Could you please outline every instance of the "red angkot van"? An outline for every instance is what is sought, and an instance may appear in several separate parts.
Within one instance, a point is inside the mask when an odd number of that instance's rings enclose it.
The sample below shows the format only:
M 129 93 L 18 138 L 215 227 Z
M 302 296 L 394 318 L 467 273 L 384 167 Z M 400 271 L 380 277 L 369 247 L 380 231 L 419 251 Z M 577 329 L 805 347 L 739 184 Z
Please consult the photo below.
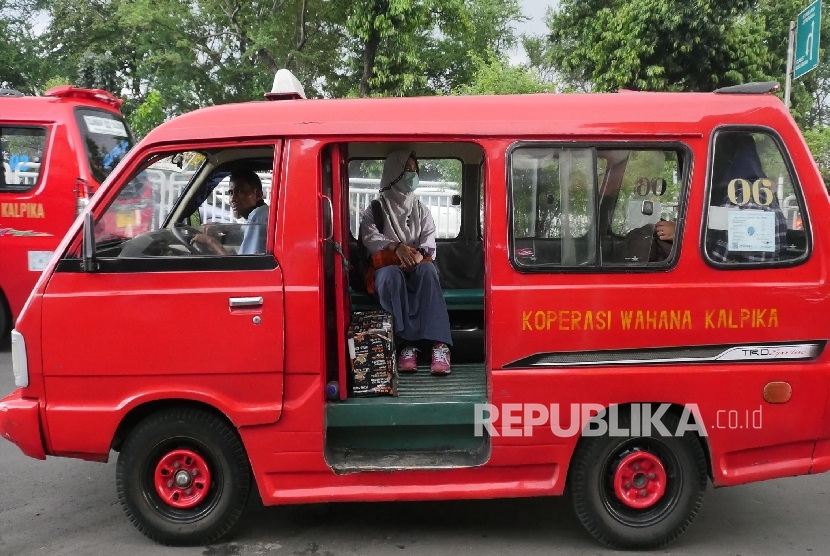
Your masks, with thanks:
M 94 192 L 134 144 L 130 129 L 119 111 L 122 101 L 106 91 L 75 88 L 67 85 L 50 89 L 43 97 L 26 96 L 14 90 L 0 90 L 0 159 L 2 163 L 0 174 L 0 337 L 7 334 L 62 237 Z M 132 204 L 117 215 L 110 215 L 103 224 L 114 232 L 119 228 L 131 227 L 143 231 L 149 229 L 153 203 L 150 187 L 134 193 Z
M 224 537 L 239 519 L 252 488 L 267 505 L 320 502 L 474 499 L 571 494 L 578 519 L 601 544 L 621 548 L 657 547 L 672 541 L 687 528 L 701 507 L 706 489 L 830 470 L 830 305 L 830 233 L 811 223 L 830 211 L 828 193 L 800 132 L 769 83 L 744 85 L 711 93 L 649 93 L 326 100 L 307 100 L 290 76 L 278 76 L 275 100 L 205 108 L 166 122 L 129 152 L 61 242 L 19 317 L 11 342 L 17 390 L 0 402 L 0 434 L 33 458 L 70 457 L 102 462 L 118 451 L 116 488 L 128 519 L 149 539 L 167 544 L 206 544 Z M 418 153 L 421 188 L 414 192 L 432 212 L 439 235 L 435 264 L 449 312 L 453 339 L 451 375 L 388 373 L 397 386 L 377 397 L 360 397 L 352 328 L 377 306 L 360 277 L 356 233 L 361 214 L 375 196 L 383 158 L 399 148 Z M 242 165 L 266 180 L 267 243 L 259 253 L 239 255 L 241 223 L 222 222 L 223 255 L 202 252 L 191 242 L 229 173 Z M 163 205 L 146 232 L 137 227 L 112 233 L 103 227 L 146 182 Z

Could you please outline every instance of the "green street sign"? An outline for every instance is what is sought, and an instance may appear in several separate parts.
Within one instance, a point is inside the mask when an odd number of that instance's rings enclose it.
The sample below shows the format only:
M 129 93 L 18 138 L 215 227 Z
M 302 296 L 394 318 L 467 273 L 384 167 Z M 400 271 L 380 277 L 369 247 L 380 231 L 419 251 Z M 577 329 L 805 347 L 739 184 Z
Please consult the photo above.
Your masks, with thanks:
M 811 71 L 817 67 L 819 59 L 819 40 L 821 20 L 821 0 L 816 0 L 800 13 L 797 18 L 796 41 L 794 57 L 794 78 L 798 78 Z

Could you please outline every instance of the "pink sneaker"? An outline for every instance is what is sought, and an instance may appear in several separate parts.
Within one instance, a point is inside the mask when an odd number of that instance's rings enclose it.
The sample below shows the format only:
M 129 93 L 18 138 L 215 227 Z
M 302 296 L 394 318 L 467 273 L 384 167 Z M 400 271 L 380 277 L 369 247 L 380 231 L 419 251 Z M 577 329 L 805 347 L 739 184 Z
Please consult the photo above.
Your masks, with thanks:
M 397 365 L 398 371 L 405 372 L 413 372 L 417 371 L 417 349 L 411 346 L 406 346 L 401 350 Z
M 448 345 L 441 343 L 437 343 L 433 348 L 432 353 L 431 374 L 436 375 L 447 375 L 451 373 L 450 364 L 450 351 Z

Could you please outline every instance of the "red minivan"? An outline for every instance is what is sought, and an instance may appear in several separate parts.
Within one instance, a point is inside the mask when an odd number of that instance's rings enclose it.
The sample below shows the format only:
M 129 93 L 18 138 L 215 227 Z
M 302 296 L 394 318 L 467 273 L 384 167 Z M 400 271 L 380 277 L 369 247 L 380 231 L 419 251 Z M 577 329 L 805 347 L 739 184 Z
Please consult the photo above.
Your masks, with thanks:
M 43 97 L 27 96 L 13 90 L 0 90 L 0 225 L 0 338 L 7 333 L 62 237 L 94 192 L 134 144 L 133 136 L 119 109 L 122 101 L 106 91 L 75 88 L 67 85 L 50 89 Z M 114 229 L 131 227 L 148 229 L 152 215 L 152 199 L 150 189 L 134 192 L 132 205 L 100 225 Z
M 375 99 L 285 100 L 210 107 L 181 116 L 156 128 L 129 154 L 70 229 L 29 298 L 11 336 L 16 391 L 0 401 L 0 434 L 33 458 L 68 457 L 105 462 L 117 451 L 116 490 L 127 517 L 142 534 L 159 543 L 205 545 L 221 539 L 238 522 L 253 488 L 265 504 L 477 499 L 571 494 L 576 516 L 599 543 L 616 548 L 652 548 L 672 542 L 692 523 L 710 484 L 717 487 L 830 471 L 830 232 L 819 224 L 830 210 L 828 192 L 795 122 L 767 82 L 707 93 L 638 93 Z M 369 357 L 354 329 L 376 305 L 356 267 L 358 221 L 375 194 L 384 158 L 401 148 L 418 154 L 421 187 L 413 192 L 433 212 L 438 236 L 436 265 L 452 332 L 452 375 L 436 377 L 425 370 L 397 375 L 393 357 L 382 379 L 398 380 L 383 396 L 364 397 L 357 386 Z M 266 181 L 267 223 L 220 222 L 223 253 L 201 251 L 194 241 L 229 174 L 242 167 Z M 101 228 L 148 179 L 161 207 L 149 230 L 114 233 Z M 386 360 L 388 331 L 375 327 L 372 361 Z M 253 225 L 266 239 L 255 252 L 241 247 Z

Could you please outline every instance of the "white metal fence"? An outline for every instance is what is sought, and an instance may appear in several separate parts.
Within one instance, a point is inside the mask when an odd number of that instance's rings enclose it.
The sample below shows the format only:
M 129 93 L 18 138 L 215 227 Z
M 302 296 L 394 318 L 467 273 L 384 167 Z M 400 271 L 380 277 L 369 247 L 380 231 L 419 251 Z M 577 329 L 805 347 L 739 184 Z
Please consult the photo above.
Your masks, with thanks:
M 22 161 L 17 163 L 13 169 L 7 162 L 3 162 L 3 168 L 5 175 L 5 180 L 7 184 L 24 185 L 35 185 L 39 176 L 41 163 L 35 162 Z
M 458 184 L 454 182 L 421 181 L 419 188 L 415 190 L 415 194 L 421 202 L 429 208 L 436 226 L 438 238 L 456 238 L 460 232 L 461 206 L 452 204 L 452 197 L 458 194 Z M 349 217 L 350 229 L 354 238 L 358 235 L 360 219 L 363 212 L 378 195 L 379 180 L 364 178 L 350 178 L 349 199 Z
M 184 172 L 152 168 L 148 168 L 146 173 L 154 192 L 155 207 L 154 214 L 155 228 L 164 221 L 175 203 L 193 176 L 194 172 Z M 201 223 L 220 222 L 230 222 L 234 220 L 228 195 L 229 179 L 225 177 L 214 189 L 208 198 L 199 208 Z M 272 179 L 270 171 L 269 173 L 258 173 L 263 186 L 263 197 L 269 200 L 271 191 Z
M 415 193 L 419 200 L 429 208 L 436 225 L 438 238 L 456 238 L 460 230 L 460 206 L 452 204 L 452 197 L 457 194 L 458 184 L 453 182 L 442 182 L 422 181 Z M 154 228 L 158 227 L 165 219 L 194 174 L 192 171 L 180 171 L 177 167 L 170 168 L 149 167 L 145 172 L 153 188 L 155 205 L 154 214 Z M 378 195 L 379 179 L 351 178 L 349 193 L 349 215 L 351 232 L 356 237 L 358 232 L 361 214 Z M 233 222 L 229 196 L 227 194 L 229 181 L 226 177 L 212 192 L 209 197 L 200 207 L 201 223 L 218 222 Z M 272 173 L 258 173 L 263 185 L 263 195 L 266 200 L 270 198 L 272 183 Z

